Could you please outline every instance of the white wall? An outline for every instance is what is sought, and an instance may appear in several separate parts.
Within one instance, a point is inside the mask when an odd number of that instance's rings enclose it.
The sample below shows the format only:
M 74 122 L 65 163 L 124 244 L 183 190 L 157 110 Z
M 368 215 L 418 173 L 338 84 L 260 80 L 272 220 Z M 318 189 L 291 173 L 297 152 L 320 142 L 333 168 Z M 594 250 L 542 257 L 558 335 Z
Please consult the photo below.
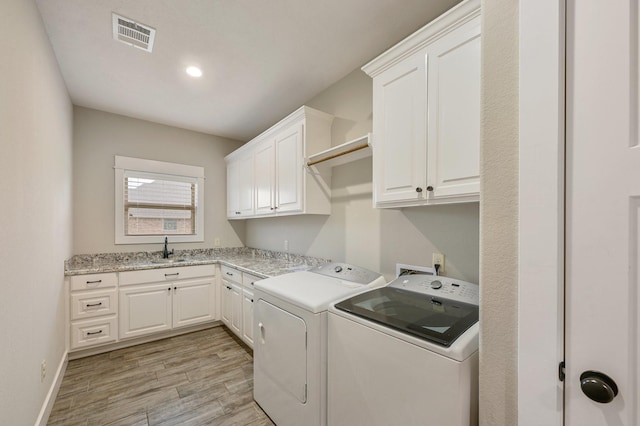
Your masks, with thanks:
M 374 209 L 372 199 L 372 162 L 369 158 L 334 168 L 332 182 L 332 214 L 328 216 L 296 216 L 277 218 L 247 220 L 245 244 L 252 247 L 283 251 L 285 238 L 289 243 L 289 252 L 329 258 L 336 261 L 349 262 L 381 272 L 389 279 L 393 278 L 396 263 L 407 263 L 431 267 L 432 252 L 445 253 L 446 275 L 478 283 L 479 271 L 479 210 L 478 203 L 396 209 Z M 332 129 L 332 144 L 337 145 L 363 135 L 372 130 L 372 80 L 361 71 L 357 69 L 305 104 L 336 116 Z
M 2 296 L 0 300 L 0 343 L 0 422 L 4 425 L 31 425 L 35 423 L 55 374 L 65 355 L 63 266 L 71 251 L 72 107 L 35 3 L 30 0 L 3 0 L 0 4 L 0 188 L 2 200 L 2 221 L 0 227 L 0 261 Z M 42 384 L 40 377 L 40 366 L 43 359 L 47 364 L 47 376 Z
M 73 156 L 74 178 L 73 188 L 74 200 L 74 229 L 73 254 L 162 250 L 161 244 L 136 244 L 114 245 L 114 156 L 118 155 L 200 166 L 205 167 L 205 241 L 201 243 L 172 243 L 169 236 L 170 249 L 209 248 L 214 246 L 214 239 L 220 237 L 222 247 L 242 246 L 245 225 L 240 221 L 232 222 L 226 221 L 226 167 L 223 158 L 243 143 L 237 141 L 86 108 L 75 106 L 74 111 L 74 135 Z
M 518 159 L 519 155 L 518 120 L 519 83 L 518 78 L 518 2 L 507 0 L 482 0 L 483 51 L 482 56 L 482 81 L 483 105 L 481 147 L 481 240 L 480 351 L 480 426 L 516 426 L 518 421 L 517 414 L 518 355 L 517 350 L 518 300 L 518 186 L 519 178 Z

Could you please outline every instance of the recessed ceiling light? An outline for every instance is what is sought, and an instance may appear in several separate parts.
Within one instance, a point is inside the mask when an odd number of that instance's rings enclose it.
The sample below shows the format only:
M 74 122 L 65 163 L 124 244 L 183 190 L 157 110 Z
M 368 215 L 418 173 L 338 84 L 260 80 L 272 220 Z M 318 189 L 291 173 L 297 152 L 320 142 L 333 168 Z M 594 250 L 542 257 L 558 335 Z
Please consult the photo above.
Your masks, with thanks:
M 202 76 L 202 72 L 200 68 L 194 66 L 190 66 L 186 69 L 186 73 L 191 76 L 194 77 L 200 77 Z

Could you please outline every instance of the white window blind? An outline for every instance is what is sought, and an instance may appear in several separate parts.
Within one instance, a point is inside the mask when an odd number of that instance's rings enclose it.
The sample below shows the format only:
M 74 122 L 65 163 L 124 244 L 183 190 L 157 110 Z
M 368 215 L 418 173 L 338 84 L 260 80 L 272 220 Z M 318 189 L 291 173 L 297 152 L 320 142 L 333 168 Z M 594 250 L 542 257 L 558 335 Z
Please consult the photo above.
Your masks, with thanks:
M 166 175 L 153 174 L 134 171 L 125 171 L 123 180 L 125 235 L 196 235 L 197 194 L 198 188 L 197 179 Z
M 179 242 L 203 241 L 204 209 L 203 201 L 204 171 L 202 167 L 116 156 L 115 161 L 116 207 L 116 244 L 129 244 L 155 242 L 162 242 L 164 236 L 171 236 L 172 241 Z

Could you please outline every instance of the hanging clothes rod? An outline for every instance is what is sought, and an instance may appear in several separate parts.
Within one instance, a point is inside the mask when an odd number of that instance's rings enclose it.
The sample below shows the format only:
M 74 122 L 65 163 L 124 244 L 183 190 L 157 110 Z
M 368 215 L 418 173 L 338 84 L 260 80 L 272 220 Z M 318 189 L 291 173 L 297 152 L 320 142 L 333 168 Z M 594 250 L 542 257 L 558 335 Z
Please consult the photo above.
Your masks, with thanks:
M 329 149 L 320 153 L 315 154 L 309 157 L 307 164 L 308 167 L 344 156 L 370 147 L 370 134 L 338 146 Z M 371 155 L 370 154 L 360 155 L 353 158 L 353 161 Z

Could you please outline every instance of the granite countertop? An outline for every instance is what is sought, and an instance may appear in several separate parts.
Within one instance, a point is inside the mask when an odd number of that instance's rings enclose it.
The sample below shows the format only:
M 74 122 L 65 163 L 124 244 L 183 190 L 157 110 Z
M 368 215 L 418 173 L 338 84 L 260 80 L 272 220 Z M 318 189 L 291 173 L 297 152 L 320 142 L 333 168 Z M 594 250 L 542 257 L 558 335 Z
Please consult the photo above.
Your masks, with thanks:
M 303 270 L 328 262 L 328 259 L 316 258 L 288 253 L 241 247 L 243 248 L 224 248 L 181 250 L 175 250 L 175 254 L 171 256 L 173 263 L 162 263 L 162 252 L 135 252 L 76 255 L 65 261 L 65 276 L 99 273 L 129 271 L 211 264 L 219 263 L 230 266 L 255 275 L 266 278 L 296 271 Z

